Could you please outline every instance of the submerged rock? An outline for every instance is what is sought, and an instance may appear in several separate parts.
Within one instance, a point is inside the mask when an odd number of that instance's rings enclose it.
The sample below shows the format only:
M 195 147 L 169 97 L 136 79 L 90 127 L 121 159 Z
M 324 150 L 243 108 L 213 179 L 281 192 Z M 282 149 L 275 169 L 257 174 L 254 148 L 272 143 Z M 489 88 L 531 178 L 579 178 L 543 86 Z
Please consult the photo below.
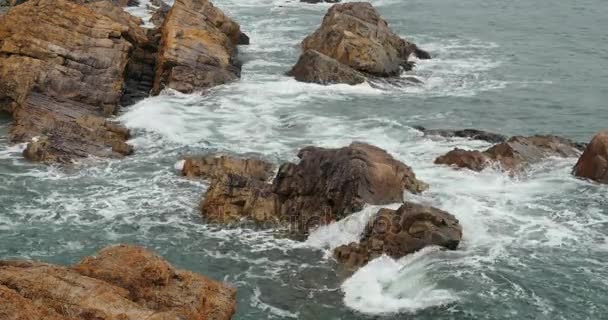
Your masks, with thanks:
M 142 248 L 123 245 L 104 249 L 95 257 L 86 258 L 71 268 L 56 266 L 42 263 L 11 261 L 0 261 L 0 296 L 5 297 L 0 305 L 0 316 L 4 312 L 11 319 L 119 320 L 167 320 L 230 319 L 235 311 L 235 290 L 225 285 L 191 272 L 176 269 L 156 255 Z
M 469 139 L 485 141 L 492 143 L 501 143 L 506 141 L 507 137 L 503 135 L 490 132 L 482 130 L 472 129 L 459 129 L 455 130 L 449 129 L 428 129 L 424 127 L 420 126 L 415 126 L 414 128 L 424 133 L 425 136 L 438 136 L 450 138 L 456 137 L 461 138 L 469 138 Z
M 545 135 L 536 135 L 531 137 L 515 136 L 505 142 L 497 144 L 482 152 L 474 150 L 465 150 L 457 148 L 439 157 L 435 161 L 436 164 L 445 164 L 455 166 L 461 168 L 467 168 L 479 172 L 490 165 L 499 165 L 502 169 L 513 172 L 524 169 L 527 166 L 541 161 L 549 157 L 574 157 L 580 154 L 581 145 L 571 140 L 555 136 Z
M 157 94 L 164 88 L 170 88 L 187 93 L 226 83 L 238 79 L 240 75 L 241 66 L 237 58 L 237 46 L 243 38 L 240 26 L 207 0 L 176 0 L 167 14 L 161 29 L 162 34 L 160 44 L 153 92 Z
M 365 143 L 354 143 L 347 147 L 334 149 L 311 147 L 300 150 L 298 156 L 301 160 L 298 164 L 284 163 L 272 183 L 267 183 L 271 166 L 258 160 L 242 160 L 215 158 L 184 165 L 184 175 L 207 177 L 211 179 L 211 184 L 203 199 L 201 206 L 202 212 L 210 221 L 230 223 L 247 217 L 258 223 L 284 224 L 293 227 L 297 233 L 306 233 L 311 228 L 344 218 L 354 212 L 361 210 L 366 203 L 379 205 L 403 201 L 405 190 L 418 194 L 428 186 L 417 179 L 411 168 L 395 159 L 384 150 Z
M 457 249 L 462 237 L 462 227 L 454 216 L 437 208 L 406 202 L 398 210 L 381 209 L 373 220 L 367 225 L 359 243 L 354 242 L 350 244 L 341 246 L 334 250 L 334 255 L 339 262 L 344 263 L 350 267 L 358 267 L 379 256 L 386 254 L 396 259 L 410 254 L 428 246 L 440 246 L 452 250 Z
M 578 177 L 585 178 L 599 182 L 608 184 L 608 130 L 604 130 L 596 134 L 588 145 L 575 166 L 573 170 L 573 174 Z
M 412 54 L 424 59 L 431 58 L 428 53 L 420 49 L 414 44 L 402 39 L 392 31 L 371 4 L 364 2 L 354 2 L 334 5 L 327 12 L 320 27 L 301 43 L 303 55 L 291 72 L 294 76 L 300 75 L 302 81 L 317 82 L 326 84 L 339 82 L 352 84 L 360 82 L 352 81 L 352 76 L 330 78 L 330 70 L 338 70 L 344 74 L 351 74 L 359 72 L 369 75 L 381 77 L 397 76 L 405 69 L 410 70 L 413 64 L 407 60 Z M 294 72 L 298 70 L 306 70 L 308 74 L 306 77 L 301 76 L 302 72 Z M 304 63 L 314 63 L 315 67 L 304 67 Z M 342 67 L 336 66 L 336 62 L 342 64 Z M 313 72 L 319 72 L 317 76 L 313 76 Z M 310 54 L 315 51 L 315 55 Z M 328 77 L 332 81 L 327 81 Z

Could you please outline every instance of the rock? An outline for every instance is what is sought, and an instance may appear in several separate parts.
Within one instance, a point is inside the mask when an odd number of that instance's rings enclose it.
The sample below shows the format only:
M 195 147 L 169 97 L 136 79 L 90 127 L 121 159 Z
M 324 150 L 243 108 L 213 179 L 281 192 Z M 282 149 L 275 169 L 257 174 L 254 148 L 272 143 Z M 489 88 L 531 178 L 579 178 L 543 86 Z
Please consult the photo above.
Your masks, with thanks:
M 170 88 L 187 93 L 230 82 L 239 78 L 241 66 L 236 57 L 237 53 L 237 45 L 242 39 L 242 34 L 239 25 L 228 17 L 207 0 L 176 0 L 167 15 L 161 29 L 162 34 L 160 44 L 153 93 L 157 94 L 164 88 Z
M 455 216 L 436 208 L 406 201 L 398 210 L 381 209 L 373 220 L 367 225 L 359 243 L 353 243 L 335 248 L 334 255 L 339 262 L 344 263 L 351 267 L 359 267 L 365 264 L 370 260 L 383 254 L 387 254 L 393 258 L 397 259 L 417 251 L 428 246 L 438 246 L 453 250 L 457 249 L 462 237 L 462 228 Z
M 272 185 L 264 182 L 260 180 L 234 174 L 228 174 L 224 177 L 213 180 L 202 200 L 201 205 L 201 211 L 206 219 L 210 222 L 224 224 L 236 223 L 244 219 L 248 219 L 259 225 L 264 224 L 267 226 L 277 226 L 283 221 L 279 215 L 280 209 L 280 204 L 278 195 L 274 193 Z
M 31 0 L 12 9 L 0 22 L 0 109 L 10 112 L 14 121 L 9 134 L 12 142 L 29 142 L 35 137 L 46 137 L 44 152 L 37 145 L 30 148 L 37 150 L 36 160 L 47 162 L 67 162 L 92 155 L 102 157 L 121 157 L 122 153 L 112 152 L 112 146 L 126 141 L 125 135 L 118 134 L 106 126 L 106 116 L 114 113 L 122 96 L 125 70 L 133 45 L 148 40 L 137 24 L 138 20 L 127 15 L 119 9 L 101 4 L 93 4 L 89 7 L 78 5 L 66 0 Z
M 303 82 L 317 83 L 326 85 L 329 84 L 344 83 L 352 85 L 358 84 L 365 81 L 365 77 L 359 72 L 333 59 L 314 50 L 310 49 L 303 53 L 296 64 L 287 75 L 292 76 L 297 80 Z
M 279 224 L 292 227 L 296 234 L 304 234 L 314 227 L 342 219 L 352 213 L 361 210 L 365 204 L 388 204 L 402 201 L 406 190 L 417 194 L 429 187 L 417 179 L 411 168 L 395 159 L 384 150 L 365 143 L 354 143 L 347 147 L 334 149 L 311 147 L 300 150 L 298 156 L 301 160 L 298 164 L 286 163 L 281 166 L 272 184 L 267 182 L 273 172 L 272 165 L 258 160 L 214 157 L 186 161 L 182 173 L 187 176 L 199 176 L 212 181 L 201 203 L 202 214 L 211 222 L 224 223 L 233 223 L 245 218 L 257 222 L 275 226 Z
M 122 320 L 167 320 L 230 319 L 235 310 L 235 293 L 234 289 L 196 274 L 176 269 L 156 255 L 139 247 L 127 246 L 117 246 L 102 250 L 97 257 L 86 258 L 72 268 L 68 268 L 41 263 L 13 261 L 0 261 L 0 296 L 4 298 L 0 304 L 0 315 L 9 314 L 9 319 Z
M 608 130 L 604 130 L 596 134 L 589 144 L 587 146 L 585 150 L 579 159 L 573 170 L 573 174 L 578 177 L 585 178 L 602 183 L 608 183 Z
M 428 129 L 424 127 L 420 126 L 415 126 L 414 128 L 424 133 L 425 136 L 438 136 L 450 138 L 455 137 L 486 141 L 492 143 L 501 143 L 506 141 L 507 137 L 503 135 L 481 130 L 473 129 L 451 130 L 453 129 Z
M 256 159 L 248 159 L 225 156 L 210 155 L 212 156 L 194 157 L 186 157 L 182 170 L 182 175 L 190 177 L 200 177 L 211 180 L 220 179 L 229 174 L 237 175 L 261 181 L 267 181 L 274 175 L 274 165 L 264 161 Z
M 413 64 L 408 60 L 411 54 L 419 54 L 421 58 L 431 58 L 428 53 L 420 49 L 414 44 L 402 39 L 389 28 L 387 22 L 383 20 L 371 4 L 364 2 L 355 2 L 351 3 L 338 4 L 331 7 L 325 16 L 321 25 L 315 32 L 304 39 L 301 46 L 303 54 L 310 55 L 309 50 L 313 50 L 344 65 L 344 68 L 350 68 L 368 75 L 381 77 L 398 76 L 402 71 L 402 67 L 409 71 Z M 324 80 L 328 75 L 322 75 L 317 77 L 309 76 L 305 79 L 317 79 Z M 298 64 L 310 61 L 310 56 L 304 60 L 300 59 Z M 328 60 L 316 58 L 313 62 L 323 61 L 326 65 Z M 311 69 L 325 72 L 326 68 L 317 68 Z
M 166 3 L 162 1 L 158 1 L 158 9 L 156 9 L 152 16 L 150 20 L 155 26 L 160 27 L 164 21 L 167 15 L 171 8 L 172 7 L 166 4 Z
M 531 137 L 515 136 L 505 142 L 497 144 L 482 152 L 470 150 L 455 149 L 442 156 L 438 157 L 435 161 L 436 164 L 444 164 L 456 166 L 462 168 L 467 168 L 476 171 L 480 171 L 490 165 L 496 164 L 500 165 L 502 169 L 513 172 L 519 171 L 531 164 L 537 163 L 549 157 L 572 157 L 577 156 L 580 152 L 580 144 L 567 139 L 555 136 L 545 135 L 536 135 Z
M 301 232 L 308 232 L 307 227 L 339 220 L 354 212 L 360 211 L 366 203 L 377 205 L 402 202 L 405 190 L 418 193 L 426 189 L 427 185 L 417 179 L 412 169 L 396 159 L 380 148 L 364 143 L 352 143 L 349 147 L 334 149 L 308 147 L 301 150 L 298 155 L 301 161 L 297 164 L 287 163 L 282 165 L 274 181 L 274 190 L 279 196 L 281 203 L 280 216 L 293 224 L 297 222 Z

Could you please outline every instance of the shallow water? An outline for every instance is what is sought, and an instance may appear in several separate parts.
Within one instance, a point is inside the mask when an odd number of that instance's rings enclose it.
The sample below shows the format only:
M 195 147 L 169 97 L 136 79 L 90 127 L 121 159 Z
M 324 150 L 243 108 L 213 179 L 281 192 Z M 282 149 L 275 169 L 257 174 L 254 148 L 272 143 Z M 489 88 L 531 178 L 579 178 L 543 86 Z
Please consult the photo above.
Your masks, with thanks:
M 98 160 L 69 169 L 49 168 L 24 162 L 20 156 L 21 147 L 6 142 L 9 118 L 0 119 L 0 258 L 21 257 L 68 264 L 109 244 L 125 242 L 141 244 L 154 249 L 176 265 L 233 283 L 238 289 L 238 319 L 606 319 L 608 277 L 608 188 L 576 179 L 569 174 L 577 159 L 550 159 L 531 168 L 524 176 L 514 178 L 490 169 L 480 173 L 453 170 L 431 164 L 434 158 L 454 147 L 485 148 L 484 142 L 424 138 L 410 126 L 489 129 L 504 134 L 553 133 L 586 142 L 607 123 L 605 100 L 608 96 L 608 37 L 605 31 L 608 6 L 600 0 L 566 1 L 418 1 L 372 1 L 394 30 L 432 52 L 434 60 L 420 62 L 412 74 L 426 83 L 418 87 L 324 86 L 299 83 L 283 75 L 298 58 L 298 43 L 318 26 L 329 4 L 311 5 L 282 1 L 225 0 L 214 3 L 238 21 L 253 43 L 241 49 L 243 80 L 208 91 L 205 96 L 170 93 L 143 101 L 125 110 L 119 118 L 135 132 L 136 155 L 122 160 Z M 355 240 L 376 207 L 370 207 L 340 223 L 323 228 L 302 243 L 284 239 L 270 231 L 243 229 L 222 230 L 204 223 L 196 207 L 207 184 L 178 177 L 175 165 L 182 154 L 215 152 L 252 153 L 277 163 L 294 159 L 298 148 L 310 144 L 332 147 L 343 146 L 356 139 L 376 144 L 414 168 L 417 175 L 432 187 L 421 196 L 405 195 L 410 200 L 434 205 L 455 214 L 464 226 L 464 240 L 459 251 L 447 252 L 430 248 L 397 261 L 384 256 L 352 275 L 331 260 L 330 248 Z

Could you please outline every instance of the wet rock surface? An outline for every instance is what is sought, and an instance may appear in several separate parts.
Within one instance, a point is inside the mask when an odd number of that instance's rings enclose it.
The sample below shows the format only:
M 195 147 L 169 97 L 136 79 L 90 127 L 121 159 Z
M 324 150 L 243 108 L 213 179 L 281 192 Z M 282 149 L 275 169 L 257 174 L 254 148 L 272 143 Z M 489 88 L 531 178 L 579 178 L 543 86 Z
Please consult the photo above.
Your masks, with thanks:
M 334 5 L 330 8 L 325 16 L 321 25 L 315 32 L 307 37 L 301 44 L 303 55 L 291 72 L 299 81 L 316 82 L 324 84 L 333 83 L 347 83 L 351 84 L 360 83 L 352 80 L 352 76 L 331 77 L 330 70 L 338 70 L 343 74 L 351 74 L 359 72 L 369 75 L 381 77 L 397 76 L 404 70 L 410 70 L 413 64 L 408 60 L 411 55 L 415 55 L 422 59 L 429 59 L 430 55 L 413 44 L 401 38 L 393 32 L 371 4 L 363 2 L 354 2 Z M 312 63 L 315 67 L 305 67 L 305 63 Z M 303 70 L 307 70 L 307 77 L 302 76 Z M 339 68 L 334 61 L 344 65 Z M 312 55 L 310 50 L 316 52 L 316 56 Z M 352 68 L 354 71 L 345 71 Z M 317 77 L 312 73 L 318 73 Z M 321 55 L 327 58 L 319 57 Z
M 229 174 L 238 175 L 262 181 L 267 181 L 273 176 L 275 167 L 273 164 L 259 159 L 233 157 L 225 155 L 209 155 L 211 156 L 191 157 L 185 157 L 182 171 L 182 175 L 190 177 L 201 177 L 209 180 L 218 179 Z
M 164 88 L 169 88 L 188 93 L 233 81 L 239 78 L 241 66 L 237 58 L 237 46 L 243 38 L 240 26 L 207 0 L 176 0 L 166 16 L 161 29 L 161 37 L 153 92 L 158 93 Z
M 442 210 L 429 206 L 407 202 L 397 210 L 381 209 L 376 216 L 367 225 L 359 243 L 354 242 L 347 245 L 340 246 L 334 250 L 334 255 L 338 261 L 345 264 L 349 267 L 359 267 L 364 265 L 369 261 L 384 254 L 396 259 L 408 255 L 428 246 L 438 246 L 453 250 L 457 249 L 462 237 L 462 227 L 454 216 Z
M 480 171 L 491 165 L 499 165 L 503 170 L 515 172 L 523 169 L 527 166 L 541 161 L 549 157 L 577 157 L 580 153 L 582 145 L 573 141 L 561 137 L 546 135 L 536 135 L 527 137 L 519 136 L 515 136 L 502 143 L 493 146 L 482 152 L 474 150 L 465 150 L 457 148 L 439 157 L 435 161 L 436 164 L 444 164 L 462 168 L 467 168 L 476 171 Z
M 596 134 L 588 145 L 575 166 L 573 170 L 573 174 L 578 177 L 585 178 L 598 182 L 608 184 L 608 130 L 604 130 Z
M 303 53 L 296 64 L 288 74 L 289 76 L 293 76 L 297 81 L 324 84 L 329 84 L 344 83 L 353 85 L 365 82 L 365 77 L 359 72 L 341 63 L 336 60 L 311 49 Z
M 0 306 L 0 315 L 8 315 L 8 319 L 27 319 L 138 320 L 144 319 L 161 320 L 230 319 L 235 312 L 235 290 L 220 283 L 190 272 L 176 269 L 155 254 L 139 247 L 122 245 L 104 249 L 97 256 L 86 258 L 71 268 L 41 263 L 22 261 L 0 261 L 0 297 L 4 298 Z

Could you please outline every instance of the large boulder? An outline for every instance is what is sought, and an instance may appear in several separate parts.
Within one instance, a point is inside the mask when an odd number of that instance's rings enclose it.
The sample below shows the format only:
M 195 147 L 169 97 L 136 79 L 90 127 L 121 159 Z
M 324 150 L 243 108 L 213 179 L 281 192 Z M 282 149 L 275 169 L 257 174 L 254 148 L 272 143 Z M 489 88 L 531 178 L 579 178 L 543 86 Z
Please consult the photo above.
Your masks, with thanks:
M 294 69 L 303 69 L 302 64 L 310 61 L 326 66 L 321 68 L 317 66 L 314 70 L 324 71 L 336 64 L 331 59 L 343 64 L 345 68 L 350 68 L 368 75 L 383 77 L 399 75 L 403 69 L 409 70 L 413 66 L 409 59 L 412 54 L 424 59 L 430 58 L 430 55 L 413 44 L 401 38 L 391 30 L 372 5 L 366 2 L 352 2 L 332 6 L 325 16 L 321 25 L 315 32 L 304 39 L 301 45 L 303 54 L 310 55 L 309 50 L 313 50 L 328 57 L 328 59 L 321 59 L 317 58 L 312 60 L 308 56 L 300 60 Z M 313 80 L 316 78 L 309 76 L 304 79 Z M 326 75 L 321 75 L 318 79 L 323 80 Z M 291 71 L 295 75 L 299 73 Z
M 0 108 L 12 114 L 14 123 L 10 131 L 10 139 L 15 142 L 44 142 L 32 147 L 37 150 L 35 160 L 49 162 L 66 162 L 91 155 L 97 156 L 120 157 L 124 155 L 124 150 L 131 150 L 124 144 L 129 135 L 127 130 L 107 121 L 106 117 L 117 110 L 123 91 L 125 69 L 129 61 L 130 54 L 136 42 L 145 41 L 145 35 L 135 20 L 106 6 L 86 7 L 64 0 L 31 0 L 13 8 L 0 21 Z
M 455 216 L 436 208 L 415 203 L 407 202 L 397 210 L 381 209 L 373 220 L 368 223 L 359 243 L 354 242 L 347 245 L 340 246 L 334 250 L 334 255 L 338 261 L 344 263 L 350 267 L 358 267 L 364 265 L 370 260 L 385 254 L 397 259 L 417 251 L 428 246 L 438 246 L 453 250 L 457 249 L 462 237 L 462 228 Z
M 279 196 L 281 200 L 280 216 L 292 222 L 297 222 L 303 226 L 313 226 L 315 221 L 321 224 L 342 219 L 350 214 L 361 210 L 365 204 L 381 205 L 403 201 L 403 197 L 406 190 L 416 194 L 426 189 L 427 185 L 417 179 L 412 169 L 394 158 L 383 149 L 364 143 L 353 143 L 347 147 L 332 149 L 309 147 L 303 149 L 297 154 L 301 161 L 297 164 L 287 163 L 282 165 L 274 181 L 274 190 Z
M 119 320 L 167 320 L 230 319 L 235 312 L 235 293 L 234 289 L 194 273 L 176 269 L 156 255 L 139 247 L 127 246 L 115 246 L 103 250 L 95 257 L 86 258 L 72 268 L 63 267 L 40 263 L 17 261 L 0 261 L 0 296 L 5 297 L 0 305 L 0 315 L 4 313 L 10 315 L 9 319 Z
M 503 169 L 507 171 L 515 172 L 523 169 L 527 166 L 541 161 L 549 157 L 574 157 L 579 155 L 582 147 L 582 144 L 560 137 L 548 135 L 537 135 L 529 137 L 515 136 L 502 143 L 497 144 L 482 152 L 475 150 L 465 150 L 457 148 L 435 159 L 435 164 L 445 164 L 461 168 L 467 168 L 476 171 L 480 171 L 491 165 L 498 165 Z
M 579 159 L 573 170 L 573 174 L 576 176 L 593 180 L 602 183 L 608 183 L 608 130 L 605 130 L 596 134 L 586 148 L 582 155 Z
M 301 160 L 298 164 L 286 163 L 281 166 L 273 182 L 267 183 L 270 165 L 258 160 L 240 160 L 216 158 L 196 166 L 184 165 L 184 175 L 199 176 L 212 180 L 210 186 L 202 201 L 201 208 L 204 216 L 210 221 L 228 223 L 248 218 L 258 223 L 284 224 L 290 226 L 298 233 L 307 233 L 311 228 L 344 218 L 350 214 L 361 210 L 365 204 L 381 205 L 403 201 L 405 191 L 418 193 L 427 188 L 426 184 L 418 180 L 410 167 L 395 159 L 384 150 L 365 143 L 354 143 L 347 147 L 332 149 L 309 147 L 300 150 L 298 156 Z M 246 166 L 246 162 L 256 164 Z
M 237 45 L 242 41 L 243 35 L 238 24 L 228 17 L 208 0 L 176 0 L 166 16 L 161 29 L 161 38 L 157 62 L 156 75 L 153 92 L 158 93 L 164 88 L 169 88 L 188 93 L 233 81 L 240 77 L 240 63 L 237 59 Z

